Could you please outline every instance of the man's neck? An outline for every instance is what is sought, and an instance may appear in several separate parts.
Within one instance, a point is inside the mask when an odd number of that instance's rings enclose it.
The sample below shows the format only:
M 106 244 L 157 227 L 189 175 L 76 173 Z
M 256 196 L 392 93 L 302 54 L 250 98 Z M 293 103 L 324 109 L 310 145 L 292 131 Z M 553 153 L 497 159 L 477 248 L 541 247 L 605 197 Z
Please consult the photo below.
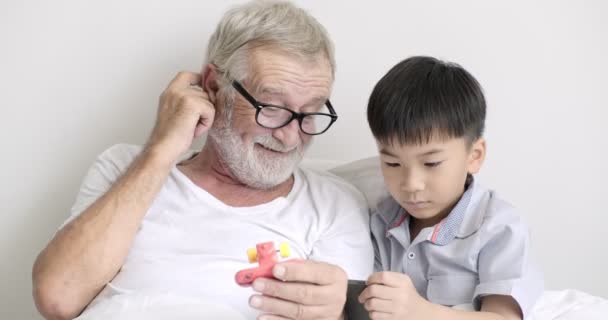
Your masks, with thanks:
M 214 149 L 206 145 L 201 152 L 189 159 L 178 164 L 178 169 L 191 180 L 194 184 L 203 189 L 227 205 L 237 207 L 254 206 L 269 202 L 277 198 L 286 196 L 291 190 L 294 183 L 294 179 L 293 175 L 286 181 L 271 189 L 266 190 L 253 188 L 242 183 L 234 176 L 218 156 Z

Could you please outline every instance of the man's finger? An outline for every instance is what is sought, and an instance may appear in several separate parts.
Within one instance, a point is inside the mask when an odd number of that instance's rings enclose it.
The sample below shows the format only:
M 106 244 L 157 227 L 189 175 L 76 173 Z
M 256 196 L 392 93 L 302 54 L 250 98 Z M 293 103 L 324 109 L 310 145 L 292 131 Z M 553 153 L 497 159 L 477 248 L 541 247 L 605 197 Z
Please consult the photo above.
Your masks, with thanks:
M 309 260 L 303 260 L 305 261 L 293 262 L 286 262 L 275 265 L 273 269 L 273 276 L 280 280 L 287 281 L 303 282 L 321 285 L 329 285 L 339 283 L 346 285 L 347 277 L 345 272 L 340 267 L 326 263 Z
M 205 93 L 205 92 L 201 86 L 197 85 L 191 85 L 187 88 L 191 91 L 192 91 L 197 94 L 201 93 Z
M 192 85 L 196 85 L 200 86 L 201 79 L 201 75 L 198 73 L 186 71 L 180 71 L 174 78 L 170 83 L 168 87 L 177 89 L 186 88 Z
M 296 282 L 286 282 L 263 278 L 259 278 L 254 281 L 252 286 L 254 290 L 265 295 L 274 297 L 306 305 L 319 305 L 326 304 L 331 301 L 335 300 L 337 301 L 334 288 L 327 286 L 321 286 L 313 284 Z
M 266 320 L 291 320 L 291 319 L 280 316 L 269 314 L 268 315 L 264 315 L 263 319 Z M 260 319 L 260 317 L 256 318 L 259 319 Z
M 250 306 L 265 313 L 271 314 L 275 316 L 291 319 L 320 319 L 328 316 L 326 307 L 318 306 L 306 306 L 289 301 L 282 300 L 277 298 L 259 295 L 253 295 L 249 301 Z

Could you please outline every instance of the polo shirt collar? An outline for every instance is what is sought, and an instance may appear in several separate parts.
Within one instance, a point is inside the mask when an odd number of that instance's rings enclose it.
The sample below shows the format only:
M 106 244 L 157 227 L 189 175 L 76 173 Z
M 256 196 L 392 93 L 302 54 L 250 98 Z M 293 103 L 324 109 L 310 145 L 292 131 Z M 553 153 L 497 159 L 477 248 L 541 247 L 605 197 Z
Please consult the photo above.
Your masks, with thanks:
M 472 180 L 463 194 L 455 206 L 447 216 L 434 226 L 433 232 L 429 234 L 428 239 L 431 243 L 442 246 L 446 245 L 454 239 L 459 234 L 469 207 L 475 188 L 475 184 Z
M 434 244 L 442 246 L 449 244 L 455 237 L 463 238 L 468 236 L 477 231 L 481 225 L 483 216 L 474 204 L 480 201 L 485 192 L 477 183 L 473 177 L 469 176 L 467 180 L 467 188 L 457 203 L 451 211 L 446 217 L 433 227 L 433 231 L 427 236 L 427 240 Z M 408 214 L 390 195 L 379 202 L 378 207 L 378 212 L 380 217 L 384 222 L 386 226 L 386 235 L 388 236 L 390 230 L 401 226 L 404 222 L 408 220 Z

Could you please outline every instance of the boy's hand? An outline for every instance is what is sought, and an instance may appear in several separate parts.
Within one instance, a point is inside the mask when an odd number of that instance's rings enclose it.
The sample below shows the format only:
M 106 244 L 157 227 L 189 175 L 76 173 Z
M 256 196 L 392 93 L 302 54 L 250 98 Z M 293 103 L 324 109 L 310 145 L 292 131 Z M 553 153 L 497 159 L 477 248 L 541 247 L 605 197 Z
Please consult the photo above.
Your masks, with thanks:
M 369 313 L 370 319 L 429 319 L 430 308 L 431 304 L 419 295 L 416 290 L 409 277 L 405 274 L 393 272 L 378 272 L 371 275 L 367 281 L 368 287 L 359 295 L 359 302 L 364 304 L 364 306 Z

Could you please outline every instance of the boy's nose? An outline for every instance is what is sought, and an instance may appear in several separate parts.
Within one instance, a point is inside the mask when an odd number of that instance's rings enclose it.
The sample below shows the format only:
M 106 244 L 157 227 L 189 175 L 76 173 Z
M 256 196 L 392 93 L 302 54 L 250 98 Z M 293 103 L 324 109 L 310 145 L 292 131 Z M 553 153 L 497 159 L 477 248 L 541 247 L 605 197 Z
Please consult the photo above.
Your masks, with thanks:
M 402 178 L 400 186 L 401 190 L 402 190 L 408 193 L 415 193 L 424 190 L 425 185 L 423 177 L 419 174 L 413 170 L 403 170 L 402 174 Z

